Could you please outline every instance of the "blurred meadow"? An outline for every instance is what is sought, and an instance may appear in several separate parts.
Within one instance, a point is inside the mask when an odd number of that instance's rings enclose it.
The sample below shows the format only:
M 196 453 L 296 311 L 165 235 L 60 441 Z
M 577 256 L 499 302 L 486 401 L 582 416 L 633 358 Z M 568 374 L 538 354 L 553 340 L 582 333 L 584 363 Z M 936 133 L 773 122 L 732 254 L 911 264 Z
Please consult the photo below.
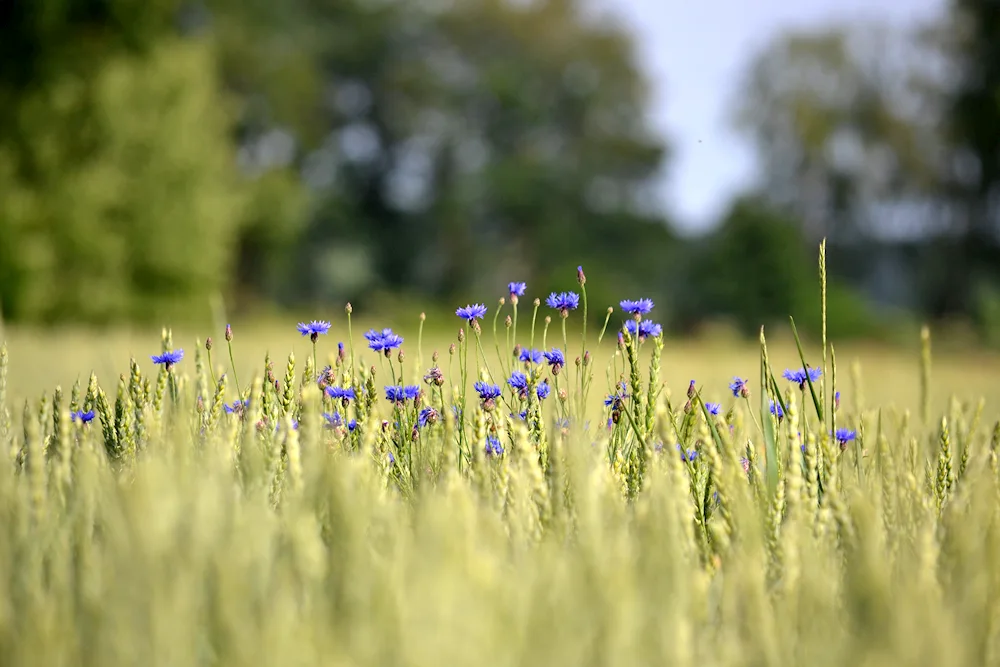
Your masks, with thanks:
M 602 0 L 15 0 L 0 3 L 0 665 L 203 667 L 389 666 L 967 667 L 1000 666 L 1000 2 L 967 0 L 803 0 L 791 2 Z

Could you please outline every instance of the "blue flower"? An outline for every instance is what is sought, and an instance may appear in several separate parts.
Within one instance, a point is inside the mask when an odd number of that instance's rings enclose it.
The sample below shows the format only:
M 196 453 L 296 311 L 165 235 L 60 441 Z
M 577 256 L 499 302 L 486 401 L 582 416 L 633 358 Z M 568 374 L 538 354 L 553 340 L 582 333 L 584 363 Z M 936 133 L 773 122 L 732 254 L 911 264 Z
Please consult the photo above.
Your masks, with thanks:
M 83 411 L 77 411 L 71 412 L 70 416 L 72 421 L 79 421 L 82 423 L 88 423 L 94 419 L 95 415 L 94 410 L 89 410 L 85 412 Z
M 612 408 L 612 410 L 620 410 L 623 402 L 627 396 L 624 392 L 609 395 L 604 401 L 604 405 Z
M 623 300 L 619 303 L 622 310 L 633 315 L 642 315 L 647 314 L 653 309 L 654 305 L 653 301 L 647 298 L 643 298 L 638 300 Z
M 690 462 L 694 461 L 698 454 L 697 450 L 690 449 L 685 453 L 680 444 L 676 444 L 676 448 L 680 452 L 682 461 Z
M 770 404 L 770 413 L 780 420 L 784 418 L 784 412 L 780 404 L 777 403 L 771 399 Z
M 492 385 L 482 381 L 477 381 L 474 385 L 474 389 L 479 395 L 480 399 L 484 401 L 498 398 L 501 394 L 501 390 L 498 385 L 492 384 Z
M 404 338 L 394 333 L 389 327 L 381 331 L 383 332 L 378 332 L 373 329 L 365 333 L 364 336 L 369 342 L 369 347 L 374 351 L 384 351 L 387 357 L 390 351 L 401 346 L 404 340 Z
M 633 319 L 625 321 L 625 327 L 632 336 L 638 336 L 639 340 L 642 341 L 650 337 L 659 337 L 662 333 L 662 326 L 651 320 L 642 320 L 638 323 Z
M 543 354 L 541 351 L 533 349 L 523 349 L 520 354 L 519 359 L 521 362 L 528 363 L 540 364 L 543 358 Z
M 308 323 L 298 323 L 297 328 L 302 336 L 311 336 L 314 340 L 319 335 L 323 335 L 327 334 L 331 326 L 329 322 L 325 321 L 315 321 L 315 320 Z
M 513 303 L 515 298 L 523 296 L 526 290 L 526 283 L 522 282 L 509 282 L 508 285 L 508 289 L 511 300 Z
M 840 390 L 836 391 L 834 397 L 834 401 L 835 409 L 839 409 L 841 396 Z
M 553 292 L 546 298 L 546 305 L 553 309 L 560 310 L 565 317 L 569 310 L 575 310 L 579 305 L 580 299 L 579 295 L 573 292 L 567 292 L 557 293 Z
M 526 391 L 528 382 L 527 376 L 523 372 L 515 371 L 507 381 L 507 382 L 511 388 L 522 392 Z
M 357 423 L 356 419 L 350 419 L 347 424 L 348 430 L 352 432 L 357 428 Z
M 713 415 L 718 415 L 722 406 L 718 403 L 705 403 L 705 407 L 708 412 Z
M 440 416 L 438 411 L 435 407 L 428 406 L 421 410 L 418 416 L 418 423 L 420 427 L 424 427 L 429 424 L 433 424 L 437 422 Z
M 163 354 L 157 355 L 152 355 L 151 358 L 154 364 L 163 364 L 168 369 L 173 365 L 177 363 L 183 359 L 184 353 L 183 349 L 179 349 L 177 350 L 164 352 Z
M 322 413 L 322 415 L 326 420 L 328 422 L 328 426 L 332 428 L 333 427 L 341 426 L 343 423 L 343 419 L 339 413 L 335 411 L 334 413 Z
M 732 392 L 734 397 L 738 397 L 742 396 L 745 398 L 749 398 L 749 389 L 747 385 L 747 381 L 735 375 L 733 382 L 728 386 Z
M 822 369 L 810 368 L 808 370 L 804 369 L 800 369 L 796 370 L 786 369 L 783 374 L 784 378 L 792 382 L 799 384 L 800 389 L 804 389 L 807 379 L 812 382 L 817 382 L 822 374 Z
M 546 399 L 550 394 L 551 388 L 547 381 L 544 381 L 537 385 L 536 389 L 537 395 L 540 400 Z
M 846 447 L 848 443 L 856 439 L 857 431 L 844 428 L 836 429 L 834 436 L 839 443 L 842 449 Z
M 504 450 L 502 445 L 499 439 L 491 435 L 492 436 L 487 436 L 485 448 L 486 454 L 492 456 L 498 456 L 503 454 Z
M 487 307 L 483 304 L 474 304 L 456 309 L 456 315 L 461 318 L 466 320 L 471 324 L 476 319 L 482 319 L 485 315 L 487 311 Z
M 333 386 L 327 386 L 324 392 L 333 399 L 342 399 L 345 403 L 356 398 L 355 390 L 350 387 L 345 387 L 345 388 Z
M 543 355 L 555 375 L 565 364 L 565 359 L 562 351 L 558 348 L 554 348 L 550 351 L 544 352 Z
M 249 399 L 245 399 L 242 401 L 236 400 L 231 404 L 223 404 L 223 407 L 226 413 L 232 414 L 233 413 L 242 413 L 249 405 Z
M 407 400 L 415 400 L 419 394 L 420 389 L 416 386 L 398 386 L 385 386 L 387 400 L 394 403 L 401 403 Z

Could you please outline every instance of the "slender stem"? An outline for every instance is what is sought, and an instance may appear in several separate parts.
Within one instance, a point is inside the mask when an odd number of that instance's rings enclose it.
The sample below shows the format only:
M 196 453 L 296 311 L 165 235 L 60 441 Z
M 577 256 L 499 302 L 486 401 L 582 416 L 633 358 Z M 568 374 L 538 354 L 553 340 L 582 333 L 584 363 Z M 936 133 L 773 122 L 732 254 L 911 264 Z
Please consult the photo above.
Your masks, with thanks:
M 238 379 L 234 357 L 232 347 L 231 340 L 226 342 L 227 343 L 232 370 L 237 389 L 239 399 L 242 400 L 243 396 Z

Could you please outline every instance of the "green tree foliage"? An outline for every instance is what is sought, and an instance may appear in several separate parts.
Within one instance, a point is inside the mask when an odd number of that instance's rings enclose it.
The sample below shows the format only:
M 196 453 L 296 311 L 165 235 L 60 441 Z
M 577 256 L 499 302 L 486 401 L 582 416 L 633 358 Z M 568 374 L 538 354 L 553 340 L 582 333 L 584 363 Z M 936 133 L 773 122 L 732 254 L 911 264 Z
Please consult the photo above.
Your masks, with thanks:
M 788 206 L 801 220 L 810 243 L 823 238 L 856 240 L 861 236 L 908 233 L 932 226 L 933 208 L 927 205 L 937 185 L 938 160 L 944 147 L 937 128 L 941 121 L 939 99 L 927 88 L 926 55 L 916 31 L 875 23 L 834 25 L 816 32 L 795 32 L 779 35 L 749 62 L 743 85 L 739 90 L 734 115 L 735 126 L 753 142 L 763 174 L 761 190 L 773 202 Z
M 439 7 L 399 0 L 385 2 L 296 0 L 281 5 L 217 1 L 219 48 L 225 79 L 255 104 L 244 106 L 243 127 L 250 142 L 277 126 L 291 131 L 298 140 L 296 160 L 315 193 L 316 211 L 298 246 L 298 264 L 285 293 L 290 298 L 344 299 L 377 289 L 417 291 L 450 298 L 475 291 L 483 282 L 495 288 L 516 277 L 547 287 L 555 269 L 584 260 L 607 261 L 594 247 L 620 238 L 622 243 L 655 238 L 661 257 L 672 245 L 661 215 L 650 212 L 648 189 L 668 154 L 645 120 L 647 89 L 628 33 L 613 23 L 587 14 L 579 0 L 550 0 L 528 4 L 497 0 L 470 0 Z
M 227 134 L 229 115 L 215 79 L 210 45 L 195 40 L 162 39 L 145 56 L 120 53 L 108 57 L 91 78 L 57 77 L 47 85 L 19 97 L 13 127 L 5 128 L 0 146 L 0 190 L 5 204 L 0 209 L 0 296 L 5 316 L 18 319 L 52 321 L 65 318 L 104 322 L 118 318 L 149 319 L 198 304 L 207 307 L 208 298 L 227 283 L 235 235 L 243 218 L 243 201 Z

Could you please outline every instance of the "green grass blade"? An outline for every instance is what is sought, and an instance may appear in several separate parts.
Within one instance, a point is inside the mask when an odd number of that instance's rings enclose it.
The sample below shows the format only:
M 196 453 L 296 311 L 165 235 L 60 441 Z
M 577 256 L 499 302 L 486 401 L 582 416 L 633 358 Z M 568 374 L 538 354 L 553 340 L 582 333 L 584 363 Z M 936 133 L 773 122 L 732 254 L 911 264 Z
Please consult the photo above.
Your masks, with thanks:
M 821 423 L 825 423 L 824 412 L 821 402 L 817 394 L 813 383 L 808 373 L 808 366 L 805 359 L 804 353 L 793 317 L 790 316 L 791 327 L 799 356 L 806 374 L 806 381 L 808 385 L 817 416 Z
M 761 355 L 760 380 L 761 422 L 764 434 L 766 459 L 767 481 L 769 497 L 773 497 L 777 488 L 778 478 L 776 436 L 769 403 L 768 381 L 770 374 L 768 365 L 766 343 L 763 326 L 760 331 Z

